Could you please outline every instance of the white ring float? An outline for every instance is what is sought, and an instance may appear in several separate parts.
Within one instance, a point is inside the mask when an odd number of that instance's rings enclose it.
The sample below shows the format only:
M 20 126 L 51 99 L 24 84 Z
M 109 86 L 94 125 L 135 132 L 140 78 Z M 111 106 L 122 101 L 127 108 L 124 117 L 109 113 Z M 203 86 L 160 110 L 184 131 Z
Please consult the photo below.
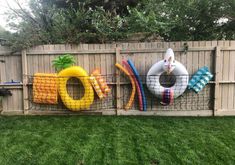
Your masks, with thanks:
M 176 98 L 183 94 L 186 89 L 188 85 L 189 75 L 188 77 L 188 72 L 184 66 L 184 65 L 174 59 L 174 54 L 172 49 L 168 49 L 165 56 L 165 59 L 158 62 L 153 65 L 148 72 L 147 75 L 146 83 L 148 88 L 152 94 L 159 98 L 162 98 L 164 90 L 167 89 L 172 89 L 174 92 L 174 98 Z M 172 73 L 176 77 L 176 81 L 174 85 L 173 86 L 168 88 L 161 85 L 159 80 L 161 75 L 167 71 L 168 71 Z M 170 62 L 166 60 L 171 60 L 171 62 Z

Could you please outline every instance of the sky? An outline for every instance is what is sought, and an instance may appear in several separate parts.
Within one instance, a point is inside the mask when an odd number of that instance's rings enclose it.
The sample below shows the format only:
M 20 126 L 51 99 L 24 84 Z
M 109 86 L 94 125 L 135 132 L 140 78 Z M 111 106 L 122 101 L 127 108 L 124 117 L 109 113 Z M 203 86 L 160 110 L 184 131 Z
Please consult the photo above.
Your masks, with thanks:
M 11 6 L 13 8 L 18 8 L 17 3 L 16 5 L 15 1 L 19 1 L 22 6 L 27 6 L 27 4 L 29 0 L 0 0 L 0 26 L 4 27 L 5 29 L 10 30 L 8 26 L 7 28 L 7 23 L 6 19 L 7 19 L 6 15 L 5 14 L 3 14 L 9 10 L 8 5 L 8 3 L 10 7 Z

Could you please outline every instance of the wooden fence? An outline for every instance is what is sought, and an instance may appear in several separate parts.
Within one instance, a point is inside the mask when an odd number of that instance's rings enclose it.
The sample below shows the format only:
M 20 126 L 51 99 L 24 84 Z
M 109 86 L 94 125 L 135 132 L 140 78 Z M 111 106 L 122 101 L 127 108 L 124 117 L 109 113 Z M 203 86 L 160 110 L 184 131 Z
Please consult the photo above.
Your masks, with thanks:
M 67 45 L 47 45 L 37 46 L 23 51 L 19 53 L 13 53 L 5 47 L 0 47 L 0 88 L 6 88 L 10 90 L 13 95 L 2 98 L 2 110 L 1 114 L 36 114 L 40 115 L 47 114 L 92 114 L 115 115 L 160 115 L 183 116 L 190 116 L 235 115 L 235 41 L 188 41 L 186 42 L 162 42 L 140 43 L 93 44 Z M 73 54 L 76 60 L 76 65 L 82 66 L 89 74 L 94 68 L 101 68 L 102 74 L 107 76 L 107 80 L 113 92 L 104 104 L 106 108 L 99 108 L 98 104 L 94 104 L 92 110 L 79 112 L 75 113 L 67 110 L 61 105 L 55 107 L 46 105 L 38 105 L 32 102 L 32 77 L 36 72 L 49 73 L 54 73 L 55 71 L 51 63 L 54 58 L 65 53 Z M 146 90 L 148 105 L 146 112 L 139 111 L 136 100 L 132 110 L 125 111 L 123 108 L 130 93 L 130 82 L 115 67 L 116 62 L 121 63 L 122 59 L 132 59 L 141 76 L 146 74 L 152 65 L 163 58 L 165 51 L 170 47 L 174 50 L 176 59 L 185 65 L 190 75 L 194 74 L 200 67 L 207 66 L 214 75 L 213 80 L 198 94 L 188 90 L 184 93 L 183 97 L 176 99 L 173 106 L 163 106 Z M 5 83 L 13 81 L 18 83 Z M 188 49 L 184 50 L 187 43 Z M 99 102 L 96 99 L 95 103 Z

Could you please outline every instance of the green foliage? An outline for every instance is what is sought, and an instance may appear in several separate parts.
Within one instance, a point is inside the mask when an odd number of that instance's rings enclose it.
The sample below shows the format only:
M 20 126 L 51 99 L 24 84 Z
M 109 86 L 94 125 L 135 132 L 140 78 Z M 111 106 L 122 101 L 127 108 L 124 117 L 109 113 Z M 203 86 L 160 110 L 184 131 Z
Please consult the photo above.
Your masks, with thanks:
M 218 0 L 178 0 L 174 1 L 168 0 L 138 0 L 116 1 L 110 0 L 106 1 L 96 0 L 69 0 L 65 1 L 51 0 L 30 0 L 30 10 L 22 9 L 18 9 L 8 13 L 9 19 L 9 25 L 18 32 L 6 36 L 13 49 L 20 49 L 39 44 L 82 43 L 100 43 L 117 41 L 122 40 L 128 40 L 133 35 L 137 33 L 144 34 L 146 37 L 151 36 L 158 36 L 166 41 L 187 40 L 208 40 L 231 39 L 235 39 L 235 16 L 234 12 L 235 0 L 228 0 L 224 1 Z M 19 24 L 15 23 L 18 19 L 22 20 Z
M 54 66 L 57 72 L 58 72 L 73 65 L 74 63 L 75 65 L 75 61 L 74 56 L 73 56 L 69 54 L 67 54 L 59 56 L 52 61 L 53 65 L 53 68 Z
M 4 45 L 2 46 L 6 45 L 5 46 L 7 45 L 7 40 L 11 34 L 11 33 L 7 31 L 2 27 L 0 25 L 0 45 Z
M 235 35 L 230 35 L 228 34 L 235 31 L 235 27 L 230 25 L 231 22 L 235 22 L 235 17 L 232 18 L 231 16 L 234 12 L 232 8 L 231 9 L 232 4 L 235 5 L 235 1 L 233 0 L 224 1 L 216 0 L 189 0 L 185 1 L 181 0 L 174 1 L 174 3 L 170 4 L 171 0 L 166 0 L 163 10 L 169 12 L 166 12 L 165 16 L 172 20 L 175 23 L 168 35 L 165 39 L 168 40 L 212 40 L 231 39 L 235 39 Z M 219 23 L 224 17 L 228 22 Z M 229 27 L 226 31 L 224 26 L 229 26 Z
M 138 10 L 137 8 L 133 8 L 133 9 L 128 8 L 129 10 L 130 15 L 127 20 L 128 24 L 128 28 L 129 32 L 134 32 L 132 33 L 139 32 L 148 32 L 152 34 L 162 34 L 167 33 L 169 32 L 171 28 L 171 24 L 166 22 L 166 23 L 161 21 L 158 14 L 153 11 Z
M 114 15 L 111 13 L 106 11 L 101 7 L 97 7 L 96 10 L 92 10 L 92 16 L 91 14 L 92 22 L 92 26 L 94 26 L 94 29 L 98 35 L 102 37 L 99 41 L 104 42 L 108 40 L 113 41 L 117 40 L 118 39 L 125 38 L 125 32 L 127 31 L 123 31 L 123 24 L 125 23 L 125 19 L 121 17 L 118 15 Z
M 1 164 L 20 165 L 31 164 L 46 165 L 58 165 L 62 164 L 75 165 L 127 165 L 132 164 L 149 165 L 190 164 L 211 164 L 215 165 L 228 164 L 235 164 L 235 126 L 235 117 L 196 118 L 188 117 L 181 118 L 165 117 L 139 117 L 83 116 L 32 116 L 4 117 L 0 116 L 0 146 L 1 150 L 0 155 L 0 160 Z

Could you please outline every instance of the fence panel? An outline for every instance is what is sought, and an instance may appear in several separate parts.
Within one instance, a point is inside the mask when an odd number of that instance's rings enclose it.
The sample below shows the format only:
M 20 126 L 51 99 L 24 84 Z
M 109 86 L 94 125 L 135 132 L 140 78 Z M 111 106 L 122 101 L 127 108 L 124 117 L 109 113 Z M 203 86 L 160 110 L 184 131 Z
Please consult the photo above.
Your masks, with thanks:
M 235 51 L 234 46 L 235 48 L 235 42 L 233 41 L 227 41 L 221 42 L 222 41 L 218 42 L 218 45 L 223 48 L 220 53 L 221 53 L 220 62 L 221 65 L 220 70 L 220 80 L 219 84 L 220 88 L 220 96 L 219 94 L 220 101 L 220 105 L 219 109 L 216 114 L 217 115 L 235 115 Z
M 3 114 L 12 113 L 22 114 L 24 105 L 29 104 L 27 109 L 30 114 L 74 114 L 66 109 L 60 100 L 58 105 L 52 106 L 33 103 L 32 92 L 33 75 L 38 72 L 43 73 L 57 73 L 52 65 L 52 60 L 63 54 L 73 54 L 76 60 L 76 64 L 84 68 L 90 74 L 95 68 L 100 68 L 102 75 L 106 80 L 112 91 L 107 98 L 101 101 L 95 95 L 95 100 L 89 111 L 90 113 L 109 114 L 116 114 L 116 109 L 118 115 L 212 115 L 214 110 L 214 115 L 235 115 L 235 41 L 189 41 L 187 42 L 164 42 L 130 43 L 106 44 L 91 44 L 69 45 L 43 45 L 34 47 L 26 50 L 26 62 L 23 62 L 21 53 L 12 53 L 6 48 L 0 47 L 0 72 L 1 88 L 8 88 L 12 92 L 13 96 L 4 97 L 3 102 Z M 200 68 L 204 66 L 208 66 L 210 70 L 216 77 L 198 94 L 190 90 L 186 90 L 182 97 L 175 99 L 173 105 L 169 106 L 164 106 L 160 104 L 160 100 L 150 93 L 146 86 L 146 75 L 153 64 L 163 59 L 166 49 L 170 47 L 173 49 L 175 54 L 175 59 L 180 62 L 187 68 L 190 77 Z M 128 101 L 131 93 L 131 84 L 129 79 L 114 66 L 116 62 L 121 63 L 125 59 L 131 59 L 134 63 L 139 73 L 144 86 L 147 102 L 147 112 L 142 112 L 138 111 L 139 107 L 136 95 L 132 109 L 128 111 L 122 110 Z M 78 98 L 82 96 L 83 92 L 80 83 L 77 79 L 72 79 L 68 81 L 68 90 L 71 96 Z M 22 69 L 27 70 L 25 84 L 23 83 L 24 77 Z M 26 91 L 23 98 L 23 89 L 28 91 L 28 97 L 25 97 Z M 12 81 L 17 83 L 5 84 Z M 25 64 L 26 69 L 22 64 Z M 188 50 L 185 49 L 187 45 Z
M 0 87 L 1 89 L 6 88 L 4 89 L 9 89 L 12 94 L 12 96 L 2 97 L 1 101 L 2 111 L 4 115 L 4 113 L 17 114 L 23 114 L 23 104 L 22 77 L 22 63 L 20 54 L 13 54 L 10 50 L 9 48 L 0 46 Z

